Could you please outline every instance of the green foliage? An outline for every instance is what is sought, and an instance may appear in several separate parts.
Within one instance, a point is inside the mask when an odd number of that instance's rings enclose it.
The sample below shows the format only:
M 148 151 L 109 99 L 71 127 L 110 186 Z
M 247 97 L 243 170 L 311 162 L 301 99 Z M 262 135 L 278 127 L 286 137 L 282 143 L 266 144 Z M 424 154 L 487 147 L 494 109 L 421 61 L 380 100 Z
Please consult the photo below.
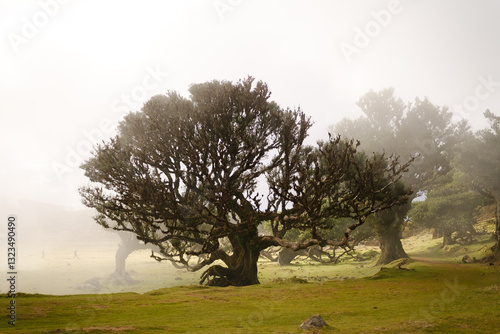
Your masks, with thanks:
M 461 147 L 459 163 L 461 169 L 470 175 L 473 179 L 473 184 L 476 190 L 491 201 L 495 203 L 496 208 L 495 215 L 495 226 L 496 245 L 492 248 L 496 253 L 497 258 L 500 258 L 500 149 L 500 116 L 497 116 L 488 110 L 484 114 L 490 124 L 490 128 L 478 132 L 474 137 L 469 140 Z
M 464 143 L 461 148 L 460 163 L 461 168 L 473 177 L 478 186 L 484 188 L 487 192 L 494 191 L 500 191 L 500 116 L 496 116 L 488 110 L 484 114 L 490 124 L 490 128 L 477 132 L 475 136 Z
M 336 240 L 341 239 L 347 228 L 357 222 L 351 218 L 330 218 L 325 221 L 324 226 L 318 229 L 319 233 L 326 239 L 331 240 Z M 349 244 L 355 245 L 363 241 L 374 237 L 375 236 L 373 224 L 363 224 L 353 231 L 349 239 Z M 311 238 L 311 233 L 307 230 L 303 230 L 296 228 L 292 228 L 286 232 L 284 239 L 295 242 L 301 242 L 310 238 Z
M 402 100 L 394 96 L 394 89 L 390 88 L 377 92 L 371 91 L 367 93 L 358 101 L 358 105 L 365 115 L 355 120 L 345 119 L 332 128 L 332 132 L 359 139 L 362 144 L 361 148 L 367 152 L 376 152 L 389 151 L 404 157 L 409 156 L 415 156 L 415 162 L 409 167 L 409 171 L 403 175 L 404 183 L 412 187 L 415 195 L 426 190 L 427 182 L 436 176 L 445 174 L 451 169 L 450 162 L 453 157 L 453 148 L 465 138 L 469 128 L 466 122 L 452 123 L 452 113 L 445 107 L 440 107 L 433 104 L 427 99 L 416 98 L 414 102 L 405 104 Z
M 437 178 L 433 183 L 433 188 L 427 192 L 425 201 L 421 202 L 414 202 L 409 213 L 411 224 L 432 228 L 441 229 L 445 234 L 449 235 L 454 232 L 458 232 L 462 237 L 473 231 L 474 215 L 479 206 L 484 200 L 478 193 L 471 188 L 470 181 L 464 173 L 455 170 L 443 176 Z

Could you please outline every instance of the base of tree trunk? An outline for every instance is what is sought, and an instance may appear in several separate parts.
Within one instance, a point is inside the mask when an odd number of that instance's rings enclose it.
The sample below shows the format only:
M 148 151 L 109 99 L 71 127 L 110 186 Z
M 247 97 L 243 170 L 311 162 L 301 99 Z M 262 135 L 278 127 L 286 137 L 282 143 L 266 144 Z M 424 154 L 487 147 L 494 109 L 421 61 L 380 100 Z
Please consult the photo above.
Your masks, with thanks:
M 205 284 L 211 286 L 217 286 L 221 287 L 230 286 L 245 286 L 259 284 L 257 263 L 260 256 L 260 249 L 251 246 L 249 242 L 250 238 L 244 238 L 249 235 L 242 235 L 244 236 L 232 241 L 233 254 L 224 261 L 227 267 L 219 265 L 214 265 L 208 268 L 201 276 L 200 284 Z
M 404 250 L 400 239 L 398 235 L 389 234 L 387 235 L 379 235 L 379 239 L 381 251 L 381 254 L 376 264 L 377 265 L 382 265 L 387 264 L 401 258 L 409 258 L 409 257 Z
M 231 286 L 246 286 L 250 285 L 261 284 L 260 283 L 257 277 L 257 273 L 240 272 L 218 265 L 214 265 L 206 270 L 201 277 L 200 284 L 204 284 L 210 286 L 224 287 Z
M 303 251 L 293 251 L 292 249 L 288 248 L 283 248 L 279 253 L 278 258 L 278 262 L 279 266 L 290 265 L 293 260 L 297 257 L 297 256 L 305 254 L 304 253 Z
M 116 270 L 109 276 L 113 279 L 119 284 L 124 285 L 134 284 L 140 282 L 136 280 L 135 280 L 125 271 L 118 271 Z

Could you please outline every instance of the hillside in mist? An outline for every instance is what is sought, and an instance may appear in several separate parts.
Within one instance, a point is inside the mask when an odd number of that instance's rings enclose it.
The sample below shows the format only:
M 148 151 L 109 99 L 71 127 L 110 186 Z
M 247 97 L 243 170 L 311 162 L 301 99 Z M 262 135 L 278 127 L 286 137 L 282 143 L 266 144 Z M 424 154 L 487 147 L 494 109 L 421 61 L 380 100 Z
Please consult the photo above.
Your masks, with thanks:
M 90 246 L 97 244 L 107 244 L 111 243 L 115 244 L 119 242 L 119 237 L 111 231 L 106 230 L 95 222 L 92 217 L 96 213 L 91 209 L 75 210 L 62 206 L 27 200 L 8 201 L 2 199 L 3 212 L 16 215 L 18 226 L 17 237 L 19 254 L 26 254 L 27 250 L 33 251 L 37 249 L 41 252 L 59 249 L 69 247 L 79 248 L 83 245 Z M 0 236 L 5 239 L 5 231 L 0 231 Z

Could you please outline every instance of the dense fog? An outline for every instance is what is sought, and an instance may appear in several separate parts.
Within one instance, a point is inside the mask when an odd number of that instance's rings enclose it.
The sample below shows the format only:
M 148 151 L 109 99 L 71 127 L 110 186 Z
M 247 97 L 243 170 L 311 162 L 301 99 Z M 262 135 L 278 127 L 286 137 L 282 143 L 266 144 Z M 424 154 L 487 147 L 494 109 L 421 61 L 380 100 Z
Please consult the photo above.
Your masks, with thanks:
M 361 148 L 400 153 L 406 162 L 413 153 L 431 153 L 440 148 L 440 142 L 414 141 L 414 151 L 398 151 L 397 142 L 391 147 L 376 147 L 377 137 L 355 126 L 350 128 L 342 121 L 371 117 L 357 102 L 371 90 L 378 92 L 392 87 L 395 96 L 408 106 L 405 113 L 419 100 L 428 99 L 436 108 L 453 113 L 450 122 L 467 121 L 473 131 L 489 128 L 483 113 L 488 109 L 495 115 L 500 115 L 500 26 L 498 1 L 448 1 L 430 2 L 402 1 L 340 2 L 193 1 L 188 4 L 178 1 L 119 2 L 3 1 L 0 5 L 0 31 L 4 37 L 0 55 L 0 154 L 0 209 L 2 220 L 14 214 L 18 223 L 16 243 L 20 291 L 56 294 L 121 291 L 146 291 L 163 286 L 198 283 L 199 273 L 181 277 L 178 268 L 150 257 L 151 249 L 141 246 L 129 256 L 131 279 L 130 285 L 111 284 L 108 279 L 115 269 L 115 255 L 123 239 L 114 231 L 104 229 L 94 221 L 95 212 L 82 204 L 78 189 L 90 184 L 79 165 L 91 157 L 94 146 L 116 135 L 118 123 L 130 112 L 138 112 L 151 96 L 174 90 L 187 97 L 190 85 L 215 80 L 237 81 L 250 75 L 269 84 L 272 100 L 283 108 L 300 109 L 314 122 L 305 143 L 313 145 L 319 140 L 327 140 L 329 130 L 362 140 Z M 0 268 L 6 265 L 5 247 L 8 239 L 5 224 L 0 224 Z M 408 128 L 397 135 L 400 142 L 415 140 L 411 120 L 407 120 Z M 433 228 L 430 210 L 415 212 L 427 227 Z M 420 200 L 425 199 L 425 190 L 415 194 Z M 5 281 L 0 287 L 0 293 L 6 292 Z

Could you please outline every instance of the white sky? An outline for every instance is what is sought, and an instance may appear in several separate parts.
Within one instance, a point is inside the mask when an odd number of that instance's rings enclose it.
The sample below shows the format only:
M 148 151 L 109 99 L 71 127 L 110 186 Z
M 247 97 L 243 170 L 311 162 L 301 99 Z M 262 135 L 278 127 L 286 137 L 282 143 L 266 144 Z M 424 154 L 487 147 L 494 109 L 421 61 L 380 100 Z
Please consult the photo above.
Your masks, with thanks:
M 0 47 L 0 198 L 5 203 L 17 198 L 81 207 L 77 189 L 87 182 L 77 164 L 88 157 L 89 144 L 110 137 L 124 110 L 137 110 L 152 95 L 170 90 L 186 93 L 190 84 L 217 79 L 237 80 L 251 75 L 268 83 L 274 100 L 284 107 L 300 107 L 316 122 L 311 132 L 311 141 L 327 137 L 327 127 L 345 117 L 358 117 L 360 113 L 355 103 L 367 90 L 394 87 L 397 95 L 407 101 L 426 96 L 434 103 L 458 110 L 457 105 L 468 104 L 460 116 L 469 119 L 476 129 L 485 127 L 482 114 L 486 108 L 500 115 L 500 1 L 428 1 L 424 0 L 378 1 L 307 1 L 221 0 L 177 1 L 154 0 L 144 1 L 47 0 L 33 1 L 0 0 L 0 33 L 3 37 Z M 341 48 L 348 44 L 358 49 L 348 60 Z M 365 41 L 358 33 L 367 29 L 370 36 Z

